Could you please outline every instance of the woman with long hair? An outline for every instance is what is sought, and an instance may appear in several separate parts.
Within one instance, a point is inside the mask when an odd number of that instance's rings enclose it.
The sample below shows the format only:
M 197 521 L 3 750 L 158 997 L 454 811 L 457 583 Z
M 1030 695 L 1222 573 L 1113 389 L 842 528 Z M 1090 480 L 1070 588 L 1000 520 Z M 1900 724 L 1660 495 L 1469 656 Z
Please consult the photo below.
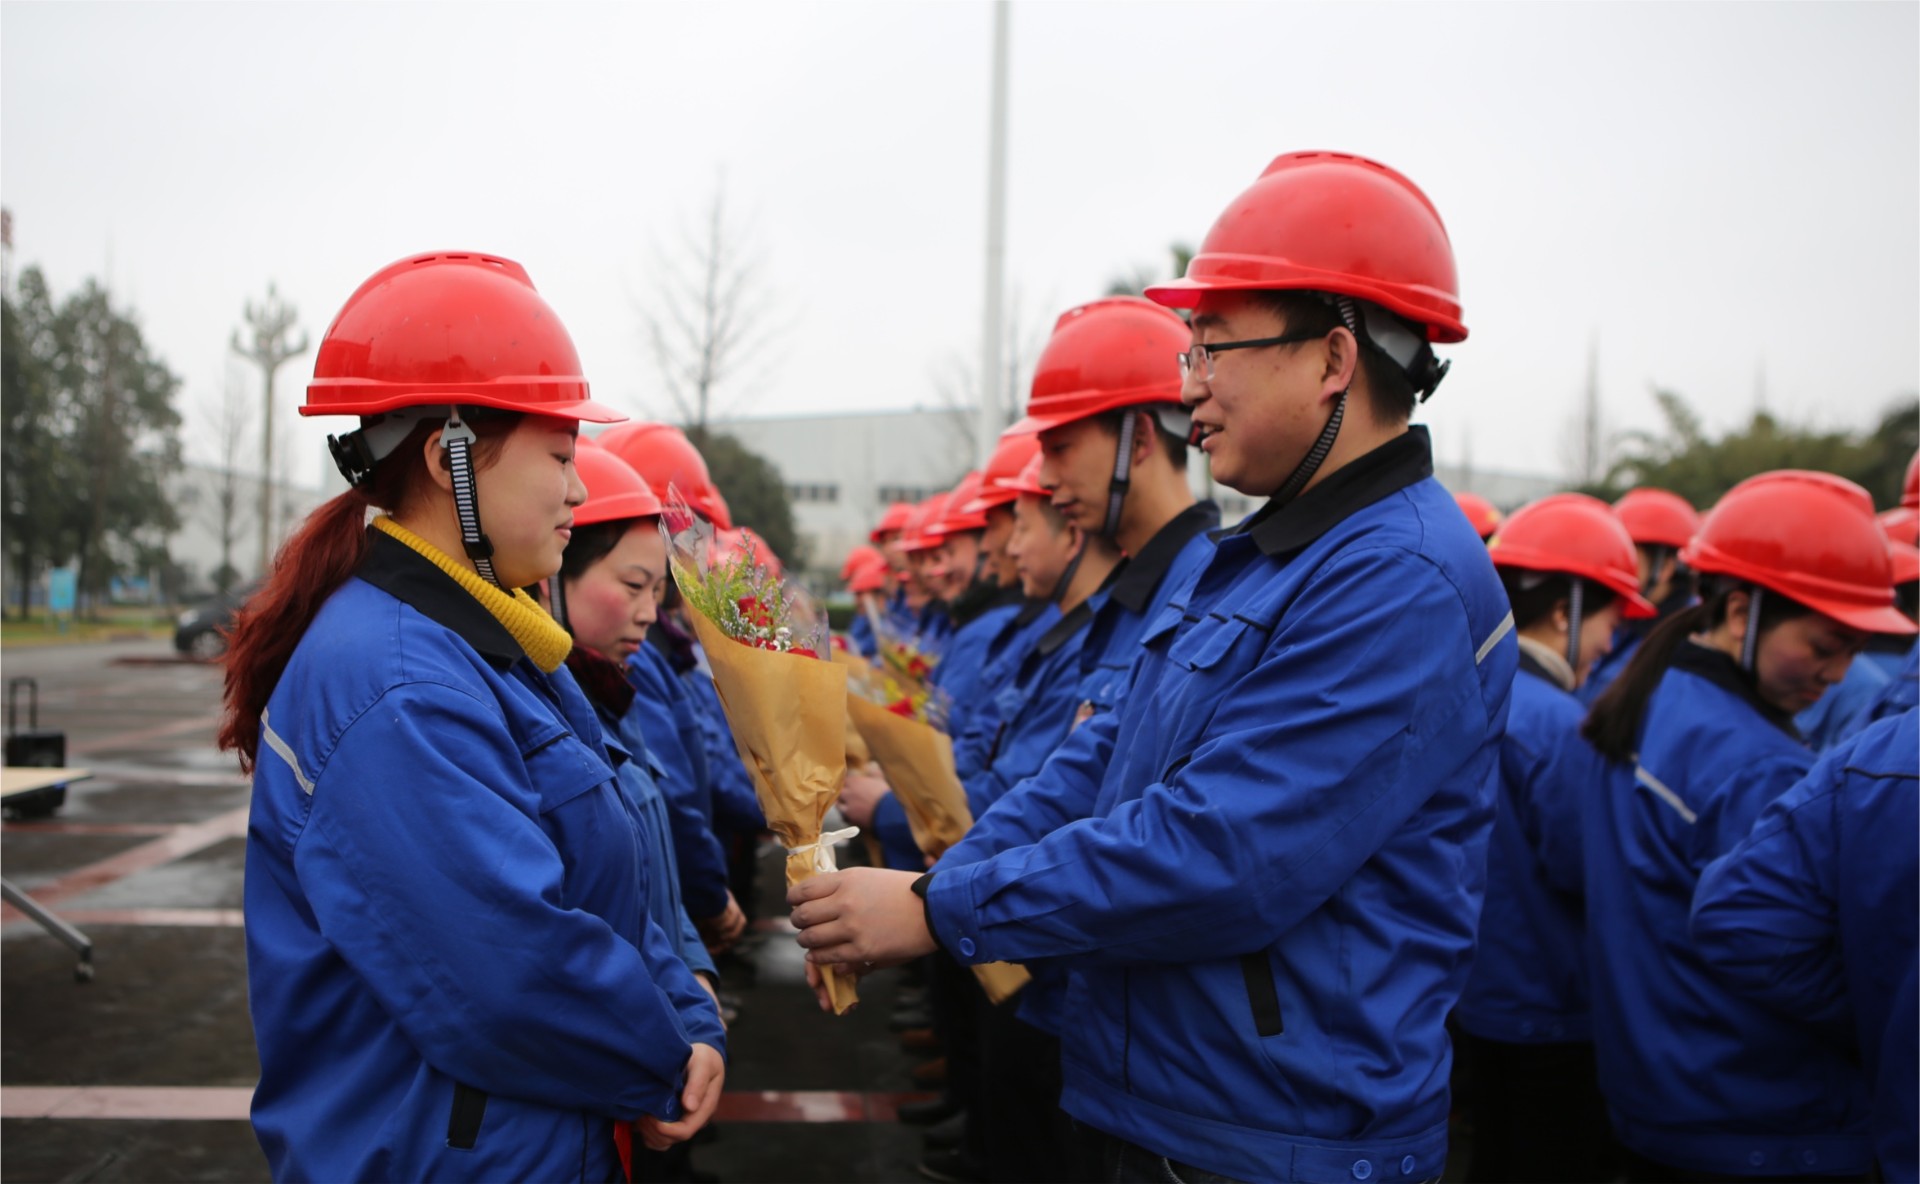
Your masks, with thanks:
M 276 1179 L 616 1179 L 615 1122 L 635 1120 L 650 1147 L 687 1139 L 709 1118 L 721 1092 L 724 1038 L 716 1008 L 646 912 L 647 849 L 640 815 L 614 775 L 595 713 L 563 666 L 570 638 L 522 589 L 557 573 L 584 490 L 573 466 L 578 422 L 621 418 L 591 401 L 567 332 L 517 264 L 483 254 L 409 257 L 374 275 L 349 299 L 322 341 L 303 413 L 359 415 L 359 429 L 329 442 L 350 489 L 319 508 L 281 549 L 269 578 L 232 630 L 221 741 L 254 776 L 245 887 L 250 1003 L 262 1070 L 251 1117 Z
M 1868 1171 L 1867 1098 L 1861 1071 L 1838 1044 L 1720 982 L 1691 941 L 1687 924 L 1696 886 L 1705 867 L 1747 835 L 1762 810 L 1808 772 L 1814 758 L 1794 728 L 1793 718 L 1838 683 L 1871 632 L 1912 633 L 1915 625 L 1896 610 L 1886 541 L 1864 489 L 1830 474 L 1784 470 L 1755 476 L 1726 493 L 1679 557 L 1702 578 L 1702 603 L 1669 617 L 1645 639 L 1622 675 L 1595 703 L 1582 730 L 1610 767 L 1585 800 L 1583 832 L 1594 1039 L 1599 1079 L 1619 1142 L 1643 1161 L 1636 1173 L 1664 1179 L 1691 1174 L 1720 1178 L 1861 1177 Z

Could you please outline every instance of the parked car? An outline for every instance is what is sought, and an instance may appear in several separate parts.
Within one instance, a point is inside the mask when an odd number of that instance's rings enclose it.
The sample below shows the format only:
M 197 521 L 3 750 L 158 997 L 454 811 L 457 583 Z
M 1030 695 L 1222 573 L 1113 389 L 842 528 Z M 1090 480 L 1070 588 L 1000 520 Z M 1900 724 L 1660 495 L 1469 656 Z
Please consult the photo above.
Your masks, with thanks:
M 258 582 L 251 582 L 235 588 L 199 606 L 184 611 L 178 616 L 174 643 L 177 651 L 203 661 L 216 661 L 225 653 L 227 643 L 225 634 L 239 608 L 258 588 Z

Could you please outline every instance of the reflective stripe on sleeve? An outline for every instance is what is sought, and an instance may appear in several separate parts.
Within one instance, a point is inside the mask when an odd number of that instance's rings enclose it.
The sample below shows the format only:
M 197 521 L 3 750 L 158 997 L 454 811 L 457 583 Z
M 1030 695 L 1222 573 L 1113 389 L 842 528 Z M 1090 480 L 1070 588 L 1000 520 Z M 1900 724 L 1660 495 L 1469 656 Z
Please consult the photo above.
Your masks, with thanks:
M 294 752 L 284 739 L 273 731 L 269 723 L 267 713 L 263 712 L 261 721 L 262 735 L 269 748 L 289 766 L 302 790 L 310 797 L 314 791 L 314 785 L 304 773 Z

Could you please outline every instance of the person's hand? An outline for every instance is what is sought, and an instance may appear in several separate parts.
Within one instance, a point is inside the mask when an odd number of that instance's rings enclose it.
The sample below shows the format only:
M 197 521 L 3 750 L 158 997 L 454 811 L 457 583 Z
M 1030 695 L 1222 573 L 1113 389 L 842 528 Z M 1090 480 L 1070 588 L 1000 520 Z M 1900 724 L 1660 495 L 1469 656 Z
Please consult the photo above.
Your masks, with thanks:
M 709 1044 L 695 1043 L 686 1068 L 686 1084 L 680 1096 L 683 1118 L 676 1122 L 663 1122 L 651 1115 L 642 1117 L 633 1127 L 648 1148 L 657 1152 L 690 1139 L 709 1122 L 722 1096 L 726 1064 L 719 1051 Z
M 786 899 L 793 908 L 791 920 L 800 931 L 797 941 L 808 950 L 808 963 L 871 969 L 878 966 L 898 964 L 934 951 L 938 945 L 927 928 L 924 902 L 912 891 L 915 873 L 871 868 L 853 868 L 809 878 L 790 888 Z
M 822 1012 L 834 1013 L 834 1004 L 826 984 L 826 977 L 822 968 L 811 961 L 803 963 L 807 984 L 814 993 Z M 835 968 L 835 974 L 845 982 L 856 982 L 873 968 L 865 965 L 842 965 Z M 857 998 L 850 1009 L 857 1008 L 859 1004 Z
M 731 948 L 739 939 L 746 927 L 746 916 L 733 895 L 729 890 L 725 910 L 717 916 L 695 921 L 696 928 L 709 953 L 716 956 Z
M 879 802 L 891 792 L 889 784 L 883 778 L 868 771 L 850 771 L 845 779 L 838 803 L 841 812 L 849 822 L 865 831 L 870 831 L 875 811 Z

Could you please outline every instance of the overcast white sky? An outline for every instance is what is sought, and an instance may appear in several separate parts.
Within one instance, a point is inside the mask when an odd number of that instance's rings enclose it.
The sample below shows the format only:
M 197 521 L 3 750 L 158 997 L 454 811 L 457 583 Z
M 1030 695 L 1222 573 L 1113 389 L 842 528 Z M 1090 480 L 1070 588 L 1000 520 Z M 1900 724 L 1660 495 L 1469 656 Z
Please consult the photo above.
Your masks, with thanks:
M 934 375 L 976 352 L 981 301 L 991 7 L 981 3 L 783 3 L 773 4 L 6 4 L 0 10 L 0 198 L 14 214 L 15 270 L 39 264 L 61 294 L 98 275 L 138 312 L 152 346 L 182 378 L 190 454 L 211 455 L 205 415 L 228 379 L 227 336 L 270 279 L 297 305 L 315 342 L 351 289 L 386 262 L 424 249 L 477 249 L 520 260 L 572 330 L 597 396 L 638 414 L 667 412 L 634 309 L 650 292 L 652 250 L 699 212 L 720 173 L 765 255 L 764 280 L 788 321 L 762 385 L 732 396 L 750 414 L 937 404 Z M 1008 279 L 1034 334 L 1123 272 L 1164 268 L 1168 243 L 1200 241 L 1217 212 L 1280 151 L 1327 147 L 1372 155 L 1412 176 L 1440 208 L 1455 242 L 1470 338 L 1428 410 L 1442 460 L 1542 473 L 1561 469 L 1593 339 L 1612 427 L 1653 426 L 1652 382 L 1684 391 L 1718 428 L 1751 411 L 1761 370 L 1771 410 L 1831 427 L 1863 427 L 1920 372 L 1920 5 L 1874 4 L 1068 4 L 1013 5 Z M 297 475 L 317 484 L 326 421 L 307 421 L 290 439 Z M 280 417 L 290 423 L 312 354 L 282 370 Z

